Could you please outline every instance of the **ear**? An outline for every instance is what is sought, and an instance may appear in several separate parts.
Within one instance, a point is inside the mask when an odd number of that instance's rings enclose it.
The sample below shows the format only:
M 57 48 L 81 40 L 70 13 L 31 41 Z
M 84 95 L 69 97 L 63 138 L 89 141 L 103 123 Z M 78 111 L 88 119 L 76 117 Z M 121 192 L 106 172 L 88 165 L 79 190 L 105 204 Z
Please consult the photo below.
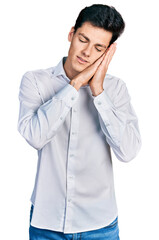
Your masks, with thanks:
M 74 27 L 72 27 L 68 35 L 68 41 L 71 42 L 73 37 L 75 29 L 74 31 Z

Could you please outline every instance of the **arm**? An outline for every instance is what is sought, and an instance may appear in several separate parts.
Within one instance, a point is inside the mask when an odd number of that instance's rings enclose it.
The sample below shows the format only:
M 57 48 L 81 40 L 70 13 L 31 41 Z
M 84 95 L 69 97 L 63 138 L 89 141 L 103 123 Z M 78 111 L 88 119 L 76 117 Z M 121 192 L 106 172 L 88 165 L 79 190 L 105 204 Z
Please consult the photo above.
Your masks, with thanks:
M 121 81 L 118 81 L 116 88 L 120 90 L 116 93 L 115 101 L 114 99 L 113 103 L 110 98 L 107 94 L 106 88 L 102 93 L 95 97 L 93 97 L 95 106 L 99 114 L 99 119 L 102 130 L 106 137 L 108 143 L 112 149 L 118 159 L 124 162 L 127 162 L 133 159 L 137 154 L 140 149 L 141 145 L 141 139 L 138 124 L 138 120 L 130 101 L 130 97 L 127 90 L 125 83 L 121 85 Z
M 78 98 L 78 91 L 69 84 L 68 84 L 63 88 L 49 100 L 47 102 L 43 103 L 41 99 L 33 72 L 27 72 L 23 77 L 21 82 L 19 94 L 20 107 L 19 111 L 18 130 L 20 133 L 26 140 L 30 145 L 39 150 L 54 137 L 60 128 L 64 121 L 72 106 L 74 105 Z

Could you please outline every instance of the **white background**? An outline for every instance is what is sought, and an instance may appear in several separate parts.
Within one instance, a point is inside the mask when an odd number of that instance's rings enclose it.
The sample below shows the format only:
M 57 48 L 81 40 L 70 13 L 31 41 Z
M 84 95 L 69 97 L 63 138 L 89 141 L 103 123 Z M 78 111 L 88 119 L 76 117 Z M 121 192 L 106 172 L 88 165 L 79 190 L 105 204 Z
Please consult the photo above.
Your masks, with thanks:
M 121 78 L 126 82 L 132 102 L 138 117 L 140 129 L 142 137 L 142 147 L 140 152 L 136 158 L 129 163 L 122 163 L 113 156 L 114 172 L 116 195 L 119 214 L 119 220 L 120 236 L 121 240 L 155 240 L 159 239 L 158 227 L 159 203 L 159 163 L 158 148 L 159 124 L 158 105 L 159 101 L 158 72 L 158 44 L 159 40 L 158 33 L 158 8 L 157 1 L 145 1 L 141 0 L 125 1 L 127 0 L 115 1 L 76 1 L 70 0 L 64 1 L 60 0 L 56 1 L 50 0 L 20 0 L 8 1 L 6 0 L 0 3 L 0 58 L 1 62 L 0 79 L 1 86 L 0 91 L 0 138 L 1 142 L 0 147 L 0 161 L 1 165 L 0 172 L 0 215 L 1 223 L 0 238 L 4 240 L 8 239 L 25 240 L 29 239 L 28 231 L 29 225 L 30 199 L 33 187 L 36 171 L 37 157 L 37 153 L 21 136 L 17 130 L 17 126 L 19 106 L 18 95 L 21 78 L 26 71 L 42 68 L 47 68 L 55 65 L 60 61 L 62 57 L 67 55 L 69 44 L 67 40 L 67 35 L 70 29 L 74 24 L 79 11 L 84 7 L 96 3 L 102 3 L 114 6 L 122 15 L 126 23 L 126 28 L 124 33 L 117 41 L 117 50 L 110 65 L 108 73 L 115 75 Z

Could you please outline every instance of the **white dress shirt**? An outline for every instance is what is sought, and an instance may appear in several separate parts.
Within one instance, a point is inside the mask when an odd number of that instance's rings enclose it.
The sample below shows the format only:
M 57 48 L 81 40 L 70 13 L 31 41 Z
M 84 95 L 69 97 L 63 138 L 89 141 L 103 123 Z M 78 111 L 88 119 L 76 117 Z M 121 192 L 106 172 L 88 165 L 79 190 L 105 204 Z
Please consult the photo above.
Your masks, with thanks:
M 56 67 L 26 72 L 22 78 L 19 95 L 20 107 L 18 125 L 18 130 L 28 143 L 38 151 L 37 171 L 33 191 L 30 200 L 34 206 L 31 225 L 38 228 L 46 229 L 68 233 L 75 233 L 98 229 L 108 225 L 118 216 L 114 187 L 112 161 L 111 156 L 110 147 L 120 161 L 127 162 L 134 158 L 137 154 L 141 146 L 141 140 L 138 125 L 137 117 L 130 102 L 130 97 L 127 90 L 126 84 L 120 79 L 111 75 L 106 74 L 103 86 L 104 90 L 99 95 L 94 97 L 88 84 L 82 87 L 77 91 L 74 87 L 69 84 L 70 80 L 66 75 L 63 66 L 63 61 L 67 58 L 63 58 Z

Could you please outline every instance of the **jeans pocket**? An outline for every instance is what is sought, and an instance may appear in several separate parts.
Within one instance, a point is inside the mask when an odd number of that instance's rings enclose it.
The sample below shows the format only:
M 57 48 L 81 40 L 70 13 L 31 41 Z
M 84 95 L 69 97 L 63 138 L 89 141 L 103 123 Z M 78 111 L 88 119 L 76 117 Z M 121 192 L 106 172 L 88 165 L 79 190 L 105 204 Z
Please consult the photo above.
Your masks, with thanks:
M 117 226 L 118 222 L 118 216 L 111 224 L 105 227 L 105 228 L 109 229 L 107 228 L 112 228 L 116 226 Z

